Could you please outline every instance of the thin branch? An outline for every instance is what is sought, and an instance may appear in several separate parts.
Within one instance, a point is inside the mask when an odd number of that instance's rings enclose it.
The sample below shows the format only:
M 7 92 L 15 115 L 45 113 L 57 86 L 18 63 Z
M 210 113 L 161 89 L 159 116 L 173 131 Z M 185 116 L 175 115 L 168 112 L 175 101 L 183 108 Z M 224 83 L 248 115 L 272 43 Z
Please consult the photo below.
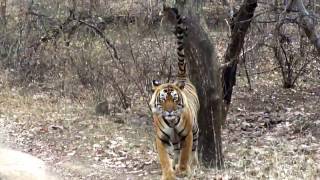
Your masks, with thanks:
M 113 53 L 112 53 L 114 58 L 118 60 L 120 60 L 119 55 L 118 57 L 118 53 L 115 47 L 110 41 L 110 40 L 107 39 L 102 31 L 97 27 L 96 26 L 86 22 L 87 21 L 81 20 L 77 20 L 81 23 L 95 30 L 96 33 L 101 37 L 102 37 L 106 46 L 111 48 Z

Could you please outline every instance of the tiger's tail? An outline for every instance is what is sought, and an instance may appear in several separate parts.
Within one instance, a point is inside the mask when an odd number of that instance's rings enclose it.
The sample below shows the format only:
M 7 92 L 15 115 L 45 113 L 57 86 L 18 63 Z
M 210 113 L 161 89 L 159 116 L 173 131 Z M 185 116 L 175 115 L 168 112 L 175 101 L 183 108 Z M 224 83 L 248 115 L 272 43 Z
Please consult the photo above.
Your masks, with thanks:
M 185 50 L 184 52 L 185 39 L 187 35 L 187 27 L 185 24 L 185 19 L 179 13 L 177 8 L 172 8 L 165 5 L 164 4 L 163 11 L 164 19 L 168 20 L 169 22 L 175 26 L 175 30 L 174 33 L 177 39 L 177 43 L 178 47 L 177 46 L 178 64 L 178 71 L 176 79 L 176 82 L 183 84 L 188 80 L 186 67 L 187 65 L 185 61 Z
M 185 26 L 184 19 L 179 13 L 177 8 L 172 8 L 164 5 L 163 10 L 164 14 L 166 14 L 166 17 L 168 21 L 175 25 L 175 29 L 174 33 L 177 39 L 177 43 L 178 47 L 177 46 L 178 64 L 178 70 L 177 77 L 176 81 L 184 83 L 187 79 L 187 75 L 185 57 L 184 48 L 185 38 L 187 34 L 187 27 Z
M 176 14 L 176 20 L 175 35 L 177 39 L 177 43 L 178 47 L 177 46 L 178 64 L 178 68 L 177 81 L 184 82 L 187 80 L 187 75 L 185 58 L 184 45 L 186 34 L 187 33 L 186 31 L 187 29 L 184 23 L 183 18 L 179 14 L 177 9 L 173 9 Z

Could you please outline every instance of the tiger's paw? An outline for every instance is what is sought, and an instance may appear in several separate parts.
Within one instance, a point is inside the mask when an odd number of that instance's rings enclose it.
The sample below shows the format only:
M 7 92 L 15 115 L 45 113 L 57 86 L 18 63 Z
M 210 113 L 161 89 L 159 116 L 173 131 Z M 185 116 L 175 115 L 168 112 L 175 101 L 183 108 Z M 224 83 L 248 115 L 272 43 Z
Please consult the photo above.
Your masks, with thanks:
M 161 180 L 176 180 L 176 177 L 173 171 L 170 171 L 162 175 Z
M 175 175 L 178 177 L 189 177 L 191 174 L 191 170 L 189 165 L 185 166 L 181 166 L 177 165 L 175 169 Z

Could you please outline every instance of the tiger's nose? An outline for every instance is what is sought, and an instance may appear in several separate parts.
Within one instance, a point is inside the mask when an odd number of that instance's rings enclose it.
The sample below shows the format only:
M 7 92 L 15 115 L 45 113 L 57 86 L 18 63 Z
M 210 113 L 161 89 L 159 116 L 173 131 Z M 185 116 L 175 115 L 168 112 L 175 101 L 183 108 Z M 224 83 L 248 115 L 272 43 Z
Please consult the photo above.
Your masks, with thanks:
M 168 110 L 167 113 L 168 116 L 172 116 L 173 114 L 173 110 Z

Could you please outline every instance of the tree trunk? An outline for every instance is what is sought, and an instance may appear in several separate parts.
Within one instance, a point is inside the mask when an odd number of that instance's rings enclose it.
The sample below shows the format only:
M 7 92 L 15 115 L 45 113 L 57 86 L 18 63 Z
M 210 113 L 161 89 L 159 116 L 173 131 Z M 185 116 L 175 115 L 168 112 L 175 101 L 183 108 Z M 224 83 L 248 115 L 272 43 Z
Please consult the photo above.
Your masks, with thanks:
M 245 0 L 241 6 L 238 12 L 237 11 L 234 18 L 232 23 L 231 21 L 231 40 L 227 48 L 225 55 L 225 62 L 229 64 L 223 71 L 223 90 L 225 106 L 223 115 L 226 116 L 231 100 L 233 89 L 234 84 L 235 85 L 236 81 L 236 77 L 237 65 L 240 53 L 244 43 L 244 38 L 252 20 L 253 15 L 255 10 L 257 6 L 257 0 Z
M 188 34 L 186 41 L 185 52 L 188 63 L 189 61 L 190 78 L 194 85 L 196 86 L 200 102 L 200 110 L 198 119 L 200 131 L 199 140 L 199 152 L 201 160 L 206 167 L 213 167 L 222 168 L 223 166 L 222 144 L 221 137 L 221 126 L 223 121 L 222 112 L 222 87 L 219 72 L 219 67 L 214 47 L 209 40 L 208 36 L 197 21 L 192 19 L 187 22 Z

